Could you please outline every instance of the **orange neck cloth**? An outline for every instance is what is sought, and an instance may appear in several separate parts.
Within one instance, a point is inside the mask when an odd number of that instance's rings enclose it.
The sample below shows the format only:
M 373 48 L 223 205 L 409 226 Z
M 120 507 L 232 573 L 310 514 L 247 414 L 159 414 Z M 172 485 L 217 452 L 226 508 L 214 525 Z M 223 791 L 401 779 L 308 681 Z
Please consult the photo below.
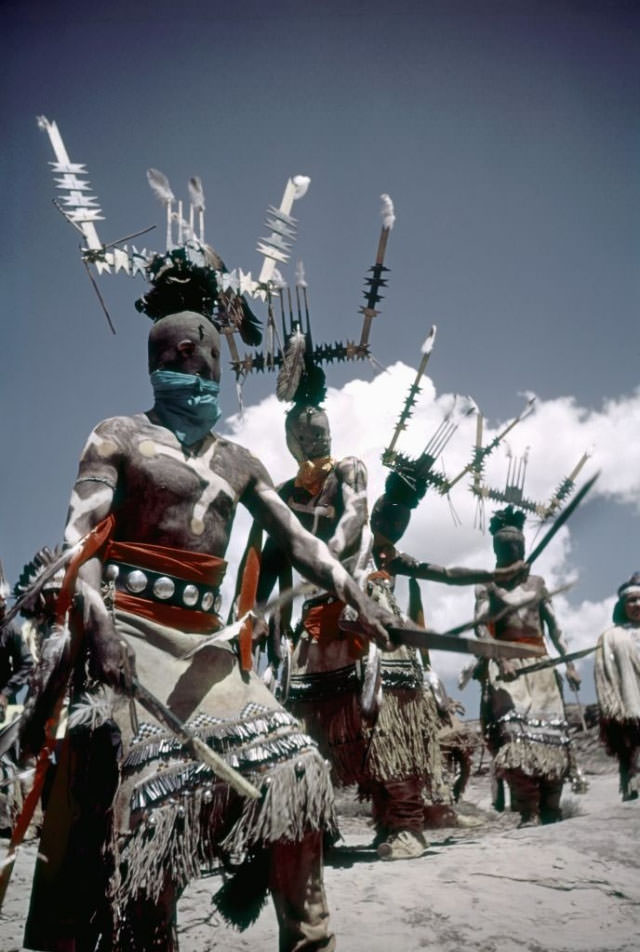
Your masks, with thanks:
M 299 488 L 303 488 L 313 496 L 317 495 L 320 491 L 326 479 L 335 466 L 336 460 L 330 456 L 310 460 L 304 460 L 300 465 L 298 472 L 296 476 L 294 485 Z

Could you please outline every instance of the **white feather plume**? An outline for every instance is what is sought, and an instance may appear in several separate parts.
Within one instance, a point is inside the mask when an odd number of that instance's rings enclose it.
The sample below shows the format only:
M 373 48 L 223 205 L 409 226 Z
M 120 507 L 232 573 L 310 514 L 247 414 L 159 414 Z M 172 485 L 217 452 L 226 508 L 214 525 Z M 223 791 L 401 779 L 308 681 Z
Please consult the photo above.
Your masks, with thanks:
M 269 320 L 266 329 L 266 333 L 265 352 L 268 360 L 272 362 L 274 353 L 274 325 L 272 320 Z
M 276 387 L 276 395 L 279 400 L 285 402 L 293 399 L 299 384 L 304 366 L 304 357 L 306 345 L 305 335 L 297 330 L 290 339 L 278 376 Z
M 479 412 L 478 406 L 474 399 L 469 395 L 462 395 L 459 400 L 457 411 L 460 416 L 466 417 Z
M 383 227 L 389 230 L 393 228 L 396 219 L 393 201 L 387 193 L 383 193 L 380 197 L 381 201 L 381 214 L 383 223 Z
M 537 401 L 537 396 L 534 391 L 527 390 L 519 391 L 517 395 L 522 397 L 526 400 L 528 405 L 532 405 Z
M 294 200 L 297 200 L 303 197 L 306 193 L 309 187 L 311 179 L 307 176 L 301 175 L 295 175 L 292 180 L 295 187 Z
M 296 279 L 296 283 L 297 287 L 304 288 L 308 287 L 306 280 L 305 268 L 303 263 L 300 259 L 296 265 L 295 273 Z
M 88 726 L 93 730 L 112 718 L 119 699 L 115 692 L 110 688 L 105 686 L 92 693 L 85 693 L 76 701 L 69 717 L 69 728 L 75 728 L 82 725 Z
M 275 290 L 280 290 L 286 287 L 287 283 L 278 268 L 274 267 L 272 273 L 271 282 Z
M 156 196 L 164 203 L 170 203 L 174 201 L 175 197 L 171 189 L 169 181 L 166 175 L 160 171 L 155 169 L 148 169 L 146 174 L 149 185 Z
M 191 205 L 197 210 L 205 211 L 205 197 L 201 179 L 197 176 L 193 176 L 189 180 L 188 186 Z
M 430 354 L 434 348 L 436 336 L 437 328 L 436 324 L 432 326 L 421 348 L 421 353 L 424 355 Z

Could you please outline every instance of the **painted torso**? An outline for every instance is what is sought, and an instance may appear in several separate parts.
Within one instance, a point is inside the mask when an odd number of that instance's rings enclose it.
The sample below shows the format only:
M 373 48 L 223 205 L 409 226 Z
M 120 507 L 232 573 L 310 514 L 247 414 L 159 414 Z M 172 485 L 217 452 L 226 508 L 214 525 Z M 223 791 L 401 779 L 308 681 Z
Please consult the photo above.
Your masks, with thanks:
M 278 490 L 281 497 L 295 514 L 306 529 L 325 541 L 330 539 L 336 526 L 344 511 L 344 507 L 337 473 L 335 467 L 328 476 L 319 492 L 313 495 L 303 488 L 295 486 L 295 479 L 288 480 Z
M 184 449 L 172 432 L 165 427 L 152 423 L 145 413 L 129 417 L 114 417 L 100 423 L 91 434 L 83 452 L 71 502 L 68 538 L 72 542 L 74 532 L 79 535 L 86 531 L 83 518 L 94 508 L 100 493 L 106 498 L 112 493 L 112 509 L 117 519 L 115 538 L 205 552 L 222 557 L 226 550 L 237 503 L 251 480 L 262 475 L 262 467 L 248 451 L 213 434 L 207 437 L 194 449 Z
M 494 626 L 495 637 L 502 640 L 515 641 L 523 639 L 532 640 L 543 640 L 544 635 L 540 611 L 540 601 L 534 601 L 531 605 L 514 609 L 495 621 Z M 506 588 L 493 583 L 478 589 L 477 598 L 488 597 L 490 615 L 494 616 L 530 597 L 544 598 L 545 590 L 544 580 L 538 576 L 530 576 L 522 583 L 510 588 Z

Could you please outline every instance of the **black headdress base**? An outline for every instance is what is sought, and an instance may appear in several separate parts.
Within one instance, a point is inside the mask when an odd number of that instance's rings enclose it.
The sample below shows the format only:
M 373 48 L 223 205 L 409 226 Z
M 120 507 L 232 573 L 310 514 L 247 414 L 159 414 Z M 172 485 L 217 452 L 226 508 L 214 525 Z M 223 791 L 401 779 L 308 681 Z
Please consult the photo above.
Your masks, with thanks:
M 152 288 L 135 303 L 136 310 L 146 314 L 154 321 L 182 311 L 190 311 L 201 314 L 212 322 L 220 332 L 230 327 L 238 330 L 243 341 L 250 346 L 255 346 L 261 342 L 262 337 L 259 320 L 253 313 L 244 297 L 221 288 L 218 279 L 223 264 L 213 250 L 195 243 L 190 243 L 172 249 L 163 254 L 155 254 L 147 266 L 146 272 Z
M 510 505 L 504 509 L 496 511 L 491 518 L 489 525 L 489 530 L 492 535 L 509 531 L 512 533 L 517 532 L 521 535 L 526 519 L 526 513 Z

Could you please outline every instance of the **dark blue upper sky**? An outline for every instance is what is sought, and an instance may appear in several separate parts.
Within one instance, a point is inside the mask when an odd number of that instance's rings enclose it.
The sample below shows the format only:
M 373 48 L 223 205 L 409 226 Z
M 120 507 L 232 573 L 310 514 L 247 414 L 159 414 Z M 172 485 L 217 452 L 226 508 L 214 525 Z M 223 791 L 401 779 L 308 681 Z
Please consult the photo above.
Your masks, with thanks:
M 201 175 L 207 196 L 207 235 L 229 265 L 259 271 L 255 247 L 267 203 L 279 201 L 287 176 L 302 172 L 312 178 L 309 194 L 295 206 L 301 234 L 293 256 L 305 260 L 317 338 L 340 339 L 359 334 L 362 279 L 377 247 L 379 194 L 391 193 L 398 219 L 389 243 L 390 287 L 372 339 L 379 361 L 417 363 L 419 346 L 431 322 L 439 325 L 438 359 L 433 371 L 438 390 L 469 392 L 491 418 L 506 418 L 522 406 L 517 392 L 532 389 L 544 398 L 570 394 L 588 408 L 638 386 L 639 123 L 640 17 L 637 3 L 579 2 L 333 2 L 114 2 L 100 3 L 5 1 L 2 6 L 3 222 L 0 238 L 4 267 L 3 378 L 4 470 L 0 551 L 12 575 L 38 545 L 59 539 L 78 454 L 90 427 L 102 417 L 149 406 L 145 345 L 148 323 L 132 309 L 143 283 L 117 275 L 99 281 L 119 333 L 109 332 L 77 253 L 78 237 L 53 208 L 50 143 L 36 125 L 36 114 L 57 121 L 73 161 L 85 162 L 106 218 L 99 231 L 106 242 L 162 220 L 162 210 L 146 186 L 145 169 L 161 168 L 184 197 L 189 175 Z M 635 550 L 621 535 L 632 513 L 594 508 L 589 546 L 619 546 L 626 565 Z M 247 401 L 269 392 L 272 380 L 250 380 L 244 390 Z M 350 379 L 354 368 L 334 368 L 331 384 Z M 162 228 L 146 238 L 147 247 L 162 248 Z M 224 409 L 236 409 L 228 373 Z

